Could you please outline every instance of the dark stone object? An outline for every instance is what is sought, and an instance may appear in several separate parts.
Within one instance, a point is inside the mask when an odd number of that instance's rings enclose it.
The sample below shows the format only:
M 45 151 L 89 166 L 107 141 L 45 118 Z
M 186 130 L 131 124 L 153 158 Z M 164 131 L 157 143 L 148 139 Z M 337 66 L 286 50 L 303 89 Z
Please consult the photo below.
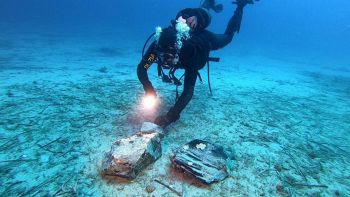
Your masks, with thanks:
M 105 176 L 113 176 L 130 179 L 134 179 L 141 171 L 149 165 L 157 160 L 161 155 L 161 151 L 160 134 L 157 132 L 141 132 L 128 138 L 122 139 L 115 142 L 112 146 L 110 151 L 106 153 L 102 166 L 102 174 Z
M 205 141 L 196 139 L 186 144 L 177 150 L 171 160 L 175 167 L 182 169 L 187 173 L 194 176 L 196 178 L 201 182 L 208 185 L 222 180 L 228 176 L 226 164 L 228 157 L 221 146 L 218 146 Z

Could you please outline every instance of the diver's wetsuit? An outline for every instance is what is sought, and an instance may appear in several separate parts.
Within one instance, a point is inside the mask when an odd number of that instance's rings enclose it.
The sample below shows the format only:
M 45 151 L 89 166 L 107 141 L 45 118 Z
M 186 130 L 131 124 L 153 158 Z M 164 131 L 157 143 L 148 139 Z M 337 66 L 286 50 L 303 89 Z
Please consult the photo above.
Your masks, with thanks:
M 203 10 L 200 8 L 194 9 L 188 8 L 179 12 L 176 18 L 181 16 L 185 19 L 192 16 L 197 16 L 198 20 L 198 25 L 194 32 L 191 32 L 191 39 L 186 40 L 180 51 L 180 56 L 179 67 L 185 69 L 184 85 L 183 92 L 174 105 L 167 114 L 169 121 L 173 122 L 179 119 L 181 111 L 183 110 L 192 98 L 197 77 L 198 70 L 204 67 L 208 59 L 210 51 L 219 49 L 230 43 L 235 33 L 239 31 L 243 13 L 243 6 L 238 5 L 234 13 L 229 22 L 224 34 L 216 34 L 204 29 L 210 24 L 210 18 L 203 16 Z M 147 70 L 157 59 L 157 47 L 154 41 L 137 67 L 137 71 L 138 77 L 146 92 L 155 92 L 150 80 L 148 79 Z

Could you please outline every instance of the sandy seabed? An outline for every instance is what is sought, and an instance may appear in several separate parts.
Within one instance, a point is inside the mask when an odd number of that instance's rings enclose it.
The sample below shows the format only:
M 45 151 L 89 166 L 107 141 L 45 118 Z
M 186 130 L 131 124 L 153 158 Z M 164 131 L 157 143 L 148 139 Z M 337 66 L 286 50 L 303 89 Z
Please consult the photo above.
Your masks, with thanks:
M 1 36 L 0 44 L 0 196 L 179 196 L 175 191 L 185 196 L 350 196 L 350 70 L 336 65 L 309 65 L 301 61 L 294 62 L 251 54 L 245 55 L 230 55 L 228 49 L 220 53 L 222 61 L 211 65 L 211 83 L 214 95 L 209 94 L 205 68 L 202 72 L 203 84 L 197 82 L 194 98 L 183 112 L 180 120 L 168 127 L 162 142 L 163 156 L 142 172 L 136 179 L 129 182 L 107 180 L 100 177 L 101 161 L 104 154 L 117 139 L 130 136 L 139 130 L 142 122 L 154 119 L 157 113 L 147 113 L 139 106 L 143 91 L 136 75 L 136 66 L 140 58 L 139 50 L 118 45 L 120 49 L 112 46 L 119 41 L 104 42 L 97 39 L 89 42 L 82 37 L 71 39 L 56 35 L 18 36 L 8 37 Z M 201 185 L 192 178 L 172 169 L 169 158 L 174 150 L 193 139 L 202 139 L 221 145 L 232 154 L 235 160 L 229 167 L 230 176 L 223 181 L 209 186 Z M 156 77 L 156 70 L 152 67 L 150 75 L 161 101 L 160 113 L 164 113 L 174 103 L 175 86 L 163 83 Z M 170 190 L 154 180 L 160 181 L 174 190 Z M 146 191 L 147 187 L 155 190 L 151 194 Z

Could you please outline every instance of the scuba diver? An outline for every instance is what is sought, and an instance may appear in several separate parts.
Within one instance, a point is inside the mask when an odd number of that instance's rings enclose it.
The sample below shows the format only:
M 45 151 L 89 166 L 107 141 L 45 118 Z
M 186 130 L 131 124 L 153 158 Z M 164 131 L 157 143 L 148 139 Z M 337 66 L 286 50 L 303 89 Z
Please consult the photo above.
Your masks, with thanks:
M 198 71 L 203 68 L 210 59 L 208 54 L 212 50 L 216 50 L 222 48 L 231 42 L 235 33 L 239 33 L 244 7 L 248 4 L 254 4 L 253 0 L 237 0 L 232 3 L 237 5 L 233 15 L 229 21 L 224 34 L 216 34 L 206 29 L 211 22 L 211 18 L 208 12 L 211 8 L 216 12 L 222 11 L 222 5 L 216 5 L 214 0 L 205 0 L 201 8 L 187 8 L 180 11 L 169 27 L 156 30 L 156 41 L 152 42 L 149 48 L 143 56 L 141 61 L 138 65 L 137 70 L 138 79 L 142 83 L 146 96 L 157 98 L 156 92 L 148 77 L 147 71 L 153 63 L 158 63 L 158 75 L 162 77 L 163 81 L 173 83 L 177 86 L 181 84 L 180 80 L 175 77 L 174 73 L 176 69 L 184 69 L 184 85 L 182 93 L 177 99 L 174 106 L 164 115 L 160 115 L 155 119 L 154 123 L 162 127 L 165 127 L 179 119 L 181 111 L 185 108 L 192 98 L 197 77 L 201 79 Z M 169 69 L 169 76 L 164 74 L 163 69 Z

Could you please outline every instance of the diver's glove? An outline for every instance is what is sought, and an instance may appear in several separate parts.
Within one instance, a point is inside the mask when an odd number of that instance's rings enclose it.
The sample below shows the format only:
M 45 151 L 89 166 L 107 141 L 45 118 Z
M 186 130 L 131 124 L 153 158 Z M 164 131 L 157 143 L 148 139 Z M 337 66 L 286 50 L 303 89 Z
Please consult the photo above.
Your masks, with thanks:
M 166 127 L 172 123 L 176 121 L 180 118 L 180 115 L 178 113 L 174 113 L 172 109 L 170 109 L 168 113 L 165 115 L 159 116 L 155 119 L 154 123 L 161 127 Z

